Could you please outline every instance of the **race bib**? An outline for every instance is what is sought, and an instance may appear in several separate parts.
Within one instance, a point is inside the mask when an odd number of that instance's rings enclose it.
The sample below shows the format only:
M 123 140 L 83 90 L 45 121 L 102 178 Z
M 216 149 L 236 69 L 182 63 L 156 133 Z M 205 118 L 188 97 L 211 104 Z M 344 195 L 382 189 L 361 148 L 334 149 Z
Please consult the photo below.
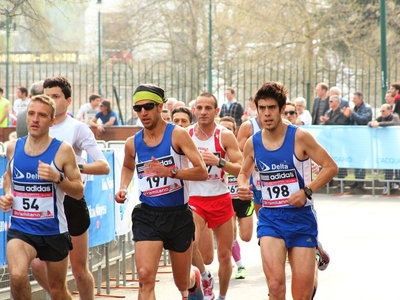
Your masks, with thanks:
M 12 216 L 16 218 L 35 219 L 54 218 L 54 192 L 52 183 L 22 183 L 14 182 L 13 198 L 13 203 Z
M 299 190 L 298 179 L 294 168 L 290 170 L 282 170 L 276 171 L 260 172 L 260 177 L 262 188 L 262 207 L 269 207 L 288 206 L 287 202 L 291 194 Z

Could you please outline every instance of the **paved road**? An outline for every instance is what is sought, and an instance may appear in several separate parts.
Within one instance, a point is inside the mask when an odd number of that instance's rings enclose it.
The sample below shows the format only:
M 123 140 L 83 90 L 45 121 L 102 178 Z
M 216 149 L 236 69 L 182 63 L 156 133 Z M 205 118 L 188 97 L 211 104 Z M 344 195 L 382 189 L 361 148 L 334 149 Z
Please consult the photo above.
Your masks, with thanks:
M 331 257 L 331 262 L 328 268 L 319 274 L 319 287 L 315 300 L 352 300 L 356 299 L 369 300 L 400 300 L 399 278 L 400 262 L 397 258 L 397 252 L 400 247 L 400 197 L 377 197 L 358 195 L 333 196 L 318 194 L 316 198 L 316 209 L 318 213 L 320 232 L 320 238 Z M 248 277 L 244 280 L 238 280 L 232 279 L 227 299 L 237 300 L 242 299 L 256 299 L 263 300 L 268 299 L 265 281 L 260 262 L 259 249 L 255 235 L 250 243 L 241 243 L 242 251 L 242 260 L 246 263 Z M 157 299 L 165 300 L 180 299 L 180 295 L 174 285 L 171 274 L 159 274 L 156 289 Z M 125 295 L 127 299 L 137 299 L 137 291 L 120 289 L 110 291 L 115 295 Z M 217 278 L 217 264 L 213 263 L 210 268 Z M 287 273 L 288 285 L 290 282 L 290 271 L 287 267 Z M 287 300 L 292 299 L 289 286 Z M 218 292 L 218 279 L 214 290 Z M 98 297 L 95 299 L 111 299 L 108 297 Z

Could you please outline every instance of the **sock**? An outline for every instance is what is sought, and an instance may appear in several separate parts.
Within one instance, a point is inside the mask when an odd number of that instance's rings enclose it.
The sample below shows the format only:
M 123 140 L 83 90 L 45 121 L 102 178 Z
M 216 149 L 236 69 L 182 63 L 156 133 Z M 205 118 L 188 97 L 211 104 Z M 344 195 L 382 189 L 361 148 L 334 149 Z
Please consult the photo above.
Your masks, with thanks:
M 226 296 L 219 295 L 219 296 L 217 300 L 225 300 Z
M 237 261 L 236 264 L 237 268 L 244 268 L 244 265 L 241 260 Z
M 241 260 L 240 248 L 239 243 L 235 240 L 232 247 L 232 255 L 236 263 L 237 262 Z
M 205 269 L 205 270 L 202 274 L 201 272 L 201 276 L 202 280 L 206 280 L 210 279 L 211 275 L 209 271 Z

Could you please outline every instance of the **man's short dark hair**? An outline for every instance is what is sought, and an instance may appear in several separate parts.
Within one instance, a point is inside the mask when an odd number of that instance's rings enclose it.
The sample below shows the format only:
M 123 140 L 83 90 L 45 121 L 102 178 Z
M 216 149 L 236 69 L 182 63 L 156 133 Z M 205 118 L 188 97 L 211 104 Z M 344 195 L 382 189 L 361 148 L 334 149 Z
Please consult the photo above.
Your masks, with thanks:
M 400 93 L 400 82 L 396 82 L 392 84 L 391 83 L 391 87 L 392 87 Z
M 192 123 L 192 121 L 193 117 L 191 112 L 189 108 L 181 106 L 182 107 L 178 107 L 172 110 L 171 115 L 173 120 L 173 118 L 174 114 L 179 113 L 184 113 L 188 115 L 190 123 Z
M 288 91 L 287 90 L 282 83 L 278 82 L 274 82 L 270 81 L 272 82 L 267 82 L 262 85 L 256 93 L 254 97 L 254 101 L 256 105 L 257 109 L 258 107 L 258 101 L 260 100 L 273 99 L 277 101 L 278 102 L 279 110 L 281 110 L 286 103 Z
M 215 96 L 211 93 L 207 92 L 204 92 L 200 94 L 199 97 L 212 98 L 213 98 L 215 103 L 214 104 L 214 108 L 217 108 L 218 106 L 218 101 Z M 197 106 L 197 103 L 196 104 Z
M 70 98 L 72 93 L 72 89 L 70 81 L 66 78 L 62 76 L 59 76 L 55 77 L 50 77 L 45 79 L 43 84 L 43 88 L 46 89 L 46 88 L 59 87 L 62 91 L 64 95 L 65 99 L 66 99 Z
M 358 91 L 354 93 L 354 95 L 361 99 L 363 99 L 363 93 L 359 91 Z
M 89 102 L 91 102 L 95 100 L 96 99 L 101 98 L 101 96 L 97 94 L 91 94 L 89 97 Z
M 0 86 L 0 93 L 4 93 L 3 87 L 2 89 Z
M 227 87 L 226 90 L 228 90 L 232 93 L 230 94 L 235 94 L 235 90 L 231 87 Z
M 27 97 L 28 93 L 28 90 L 26 88 L 21 86 L 21 87 L 16 88 L 21 91 L 21 93 L 25 94 Z

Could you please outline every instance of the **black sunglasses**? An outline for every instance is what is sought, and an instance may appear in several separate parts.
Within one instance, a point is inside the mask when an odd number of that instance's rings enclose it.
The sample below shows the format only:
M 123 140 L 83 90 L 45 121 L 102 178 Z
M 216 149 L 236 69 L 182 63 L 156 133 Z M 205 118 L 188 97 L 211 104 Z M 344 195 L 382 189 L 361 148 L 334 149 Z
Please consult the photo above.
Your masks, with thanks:
M 157 105 L 159 104 L 155 102 L 151 102 L 141 105 L 135 105 L 133 106 L 133 110 L 136 112 L 141 112 L 143 107 L 146 111 L 152 110 L 156 105 Z
M 297 112 L 295 111 L 285 111 L 284 114 L 286 115 L 291 114 L 289 115 L 293 115 Z

